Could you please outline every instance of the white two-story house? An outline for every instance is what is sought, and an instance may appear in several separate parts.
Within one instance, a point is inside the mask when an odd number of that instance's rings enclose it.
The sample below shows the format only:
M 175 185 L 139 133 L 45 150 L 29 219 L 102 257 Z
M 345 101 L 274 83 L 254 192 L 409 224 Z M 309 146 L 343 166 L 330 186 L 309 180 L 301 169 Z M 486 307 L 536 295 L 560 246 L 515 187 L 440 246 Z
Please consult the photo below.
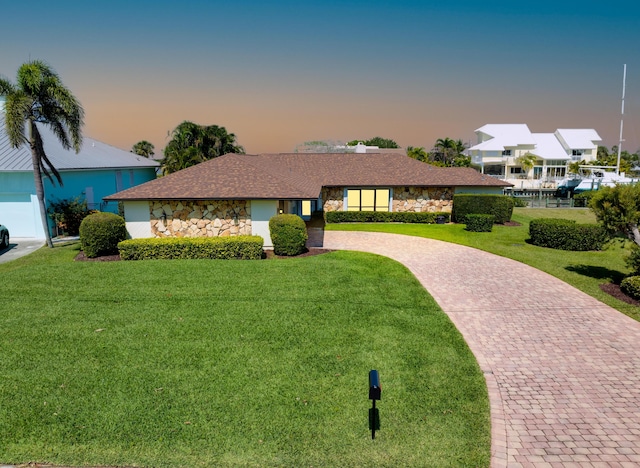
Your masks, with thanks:
M 555 184 L 565 176 L 570 163 L 583 160 L 589 162 L 597 159 L 597 143 L 602 140 L 594 129 L 559 129 L 552 133 L 532 133 L 526 124 L 487 124 L 476 130 L 477 143 L 468 150 L 474 164 L 481 166 L 483 173 L 508 181 L 518 188 L 555 188 Z M 531 168 L 524 167 L 520 158 L 527 155 L 534 160 Z

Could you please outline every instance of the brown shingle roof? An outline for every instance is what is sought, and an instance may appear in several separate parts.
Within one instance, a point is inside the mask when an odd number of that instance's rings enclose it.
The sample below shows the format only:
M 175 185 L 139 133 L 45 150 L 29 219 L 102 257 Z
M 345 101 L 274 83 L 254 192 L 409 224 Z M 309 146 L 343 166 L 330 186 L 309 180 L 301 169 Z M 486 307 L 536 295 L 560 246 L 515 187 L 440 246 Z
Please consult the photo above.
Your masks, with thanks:
M 318 197 L 323 186 L 390 186 L 472 187 L 483 186 L 503 187 L 511 184 L 479 173 L 472 168 L 441 168 L 429 165 L 400 154 L 386 154 L 330 153 L 314 154 L 275 154 L 247 155 L 228 154 L 115 194 L 105 198 L 111 200 L 231 199 L 312 199 Z

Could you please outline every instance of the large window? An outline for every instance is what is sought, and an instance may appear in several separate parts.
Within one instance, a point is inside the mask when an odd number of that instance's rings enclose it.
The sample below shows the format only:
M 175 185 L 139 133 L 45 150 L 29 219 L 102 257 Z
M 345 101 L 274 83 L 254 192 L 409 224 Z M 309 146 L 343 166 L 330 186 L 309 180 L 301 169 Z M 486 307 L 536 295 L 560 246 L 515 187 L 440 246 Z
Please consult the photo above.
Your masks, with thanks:
M 347 189 L 347 211 L 389 211 L 389 203 L 390 189 Z

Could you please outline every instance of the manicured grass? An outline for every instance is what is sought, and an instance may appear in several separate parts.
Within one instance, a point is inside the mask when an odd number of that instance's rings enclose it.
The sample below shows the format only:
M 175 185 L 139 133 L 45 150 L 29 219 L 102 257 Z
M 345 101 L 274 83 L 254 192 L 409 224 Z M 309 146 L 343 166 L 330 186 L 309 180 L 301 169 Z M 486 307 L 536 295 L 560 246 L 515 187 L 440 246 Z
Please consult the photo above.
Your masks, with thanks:
M 555 276 L 635 319 L 640 320 L 640 308 L 624 303 L 601 291 L 599 285 L 608 282 L 618 282 L 629 272 L 624 262 L 627 251 L 620 242 L 614 241 L 602 251 L 594 252 L 572 252 L 539 247 L 527 243 L 530 219 L 546 217 L 573 219 L 580 223 L 595 223 L 595 218 L 589 209 L 515 208 L 512 220 L 519 222 L 521 226 L 507 226 L 495 225 L 492 233 L 467 232 L 463 224 L 431 225 L 403 224 L 328 224 L 326 230 L 341 230 L 387 232 L 431 238 L 473 247 L 522 262 Z
M 42 249 L 24 258 L 0 266 L 3 290 L 0 300 L 0 464 L 34 461 L 74 465 L 112 465 L 168 467 L 219 466 L 489 466 L 489 410 L 484 378 L 462 337 L 424 289 L 403 266 L 383 257 L 347 251 L 299 259 L 252 261 L 155 261 L 99 263 L 73 262 L 77 246 Z M 383 391 L 379 405 L 381 428 L 372 442 L 368 426 L 368 371 L 374 368 L 379 370 Z

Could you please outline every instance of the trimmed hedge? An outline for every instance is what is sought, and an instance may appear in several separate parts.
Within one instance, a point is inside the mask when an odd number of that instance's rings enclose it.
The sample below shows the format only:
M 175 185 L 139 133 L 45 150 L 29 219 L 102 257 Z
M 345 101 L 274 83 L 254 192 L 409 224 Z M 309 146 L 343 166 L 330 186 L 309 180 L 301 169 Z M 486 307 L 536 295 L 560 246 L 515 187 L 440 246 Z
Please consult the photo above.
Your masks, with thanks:
M 333 211 L 325 213 L 325 219 L 327 223 L 360 222 L 389 222 L 418 223 L 433 224 L 437 222 L 437 217 L 442 216 L 444 222 L 450 222 L 450 213 L 446 212 L 390 212 L 368 211 Z
M 494 215 L 486 214 L 470 214 L 466 216 L 466 230 L 473 232 L 491 232 L 492 230 L 495 219 Z
M 529 228 L 530 239 L 531 243 L 538 246 L 564 250 L 577 251 L 581 251 L 600 250 L 608 238 L 606 231 L 600 225 L 590 224 L 578 224 L 573 220 L 545 218 L 531 220 Z
M 458 194 L 453 196 L 453 207 L 452 218 L 455 223 L 464 223 L 467 215 L 472 214 L 489 214 L 495 216 L 495 223 L 502 224 L 510 221 L 513 212 L 514 202 L 512 197 L 503 195 L 477 194 Z
M 621 291 L 633 298 L 640 300 L 640 276 L 630 276 L 622 280 L 620 287 Z
M 120 216 L 107 212 L 98 212 L 89 215 L 82 220 L 79 230 L 81 247 L 85 255 L 90 258 L 106 255 L 118 254 L 118 243 L 127 238 L 127 233 L 125 220 Z
M 123 241 L 118 244 L 121 259 L 126 260 L 179 259 L 232 259 L 249 260 L 262 258 L 263 250 L 263 238 L 259 236 L 235 236 L 231 237 L 197 237 L 132 239 Z
M 269 221 L 269 229 L 275 255 L 291 256 L 298 255 L 305 251 L 308 237 L 305 223 L 299 216 L 292 214 L 282 214 L 272 217 Z

